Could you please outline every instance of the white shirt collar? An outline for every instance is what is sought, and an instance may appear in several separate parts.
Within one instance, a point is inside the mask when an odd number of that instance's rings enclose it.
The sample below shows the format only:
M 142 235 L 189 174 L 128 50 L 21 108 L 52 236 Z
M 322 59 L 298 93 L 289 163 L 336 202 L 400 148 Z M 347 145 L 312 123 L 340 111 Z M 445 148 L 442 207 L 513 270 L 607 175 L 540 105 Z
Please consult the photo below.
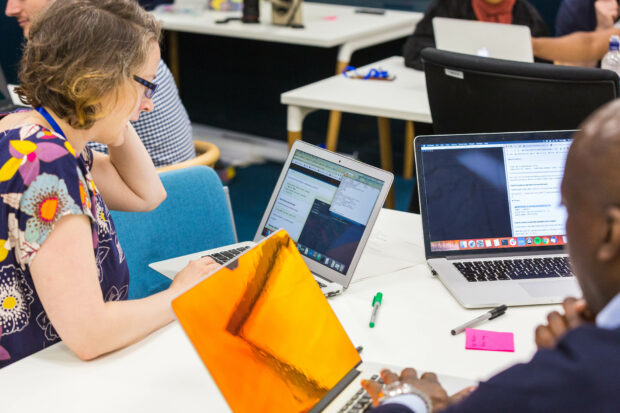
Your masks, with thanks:
M 620 327 L 620 292 L 600 311 L 596 318 L 596 325 L 601 328 L 610 329 L 615 329 Z

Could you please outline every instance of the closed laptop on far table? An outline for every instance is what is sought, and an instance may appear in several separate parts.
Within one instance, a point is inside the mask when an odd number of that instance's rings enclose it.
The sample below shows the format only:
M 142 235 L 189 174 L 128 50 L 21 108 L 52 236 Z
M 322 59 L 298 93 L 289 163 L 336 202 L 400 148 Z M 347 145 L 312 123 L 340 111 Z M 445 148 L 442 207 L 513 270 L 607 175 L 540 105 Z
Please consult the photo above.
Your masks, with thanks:
M 544 131 L 540 132 L 419 136 L 414 142 L 426 258 L 429 265 L 460 304 L 467 308 L 558 303 L 568 296 L 582 296 L 579 287 L 571 272 L 566 251 L 565 223 L 566 213 L 562 205 L 560 188 L 566 157 L 574 131 Z
M 437 49 L 460 53 L 492 58 L 526 62 L 534 62 L 531 40 L 531 32 L 528 26 L 485 22 L 439 17 L 435 17 L 432 22 Z
M 377 378 L 382 365 L 362 362 L 359 354 L 314 280 L 295 244 L 284 230 L 279 230 L 182 294 L 172 300 L 173 311 L 232 411 L 237 413 L 256 412 L 360 412 L 372 402 L 359 383 L 363 379 Z M 471 384 L 468 380 L 439 375 L 439 379 L 451 394 Z

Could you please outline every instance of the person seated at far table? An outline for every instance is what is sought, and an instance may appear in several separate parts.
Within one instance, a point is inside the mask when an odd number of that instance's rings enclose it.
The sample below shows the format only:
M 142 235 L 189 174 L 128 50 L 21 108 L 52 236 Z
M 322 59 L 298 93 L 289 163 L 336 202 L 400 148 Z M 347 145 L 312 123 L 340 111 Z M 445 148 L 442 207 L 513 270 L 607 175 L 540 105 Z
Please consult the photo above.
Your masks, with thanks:
M 174 164 L 191 159 L 196 156 L 193 140 L 191 124 L 185 108 L 182 103 L 173 77 L 164 61 L 160 59 L 157 66 L 156 81 L 158 88 L 157 93 L 153 95 L 154 109 L 142 115 L 133 125 L 148 152 L 156 167 L 160 167 Z M 30 26 L 35 17 L 51 4 L 55 0 L 7 0 L 5 14 L 10 17 L 16 17 L 25 37 L 28 38 Z M 89 147 L 107 154 L 107 146 L 97 143 L 91 143 Z M 67 31 L 65 27 L 57 27 L 62 32 Z
M 157 89 L 154 80 L 160 57 L 159 41 L 161 29 L 157 21 L 133 0 L 57 0 L 33 21 L 20 65 L 17 93 L 22 101 L 32 106 L 34 110 L 9 114 L 0 121 L 0 335 L 0 368 L 62 340 L 80 359 L 87 360 L 134 343 L 173 320 L 169 300 L 219 266 L 207 258 L 193 261 L 177 275 L 168 289 L 140 300 L 127 300 L 129 272 L 108 208 L 130 211 L 148 211 L 158 206 L 167 196 L 152 161 L 130 123 L 137 120 L 141 113 L 153 110 L 152 93 Z M 109 156 L 92 151 L 85 145 L 92 140 L 109 146 Z
M 548 324 L 537 327 L 535 336 L 538 350 L 529 363 L 516 365 L 479 384 L 476 389 L 469 388 L 449 397 L 431 372 L 419 376 L 414 369 L 406 369 L 399 375 L 387 370 L 382 371 L 385 388 L 375 381 L 367 381 L 362 384 L 376 402 L 384 395 L 383 405 L 372 410 L 373 413 L 393 413 L 442 411 L 448 413 L 491 412 L 563 412 L 617 412 L 620 406 L 620 164 L 620 100 L 616 100 L 603 107 L 586 120 L 577 134 L 567 156 L 565 171 L 561 187 L 563 202 L 567 211 L 566 229 L 570 259 L 585 300 L 567 299 L 563 302 L 564 314 L 553 312 L 548 315 Z
M 549 32 L 542 18 L 536 9 L 526 0 L 434 0 L 428 8 L 422 19 L 417 25 L 413 33 L 407 40 L 403 48 L 403 54 L 406 66 L 419 70 L 423 70 L 420 53 L 425 47 L 436 47 L 432 22 L 433 17 L 442 17 L 511 24 L 524 25 L 529 27 L 533 37 L 547 36 Z
M 605 30 L 613 27 L 618 17 L 618 0 L 564 0 L 559 7 L 555 24 L 555 36 L 560 37 L 574 32 L 585 31 Z

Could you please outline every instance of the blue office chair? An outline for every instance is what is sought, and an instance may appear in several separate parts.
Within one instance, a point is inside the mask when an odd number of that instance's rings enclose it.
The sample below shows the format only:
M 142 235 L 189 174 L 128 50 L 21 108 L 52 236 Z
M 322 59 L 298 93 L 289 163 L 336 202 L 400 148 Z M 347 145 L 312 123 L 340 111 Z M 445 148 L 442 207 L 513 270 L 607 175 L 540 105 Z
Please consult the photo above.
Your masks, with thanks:
M 157 261 L 229 244 L 236 242 L 236 236 L 227 197 L 218 176 L 212 169 L 205 166 L 195 166 L 159 174 L 167 193 L 167 198 L 161 205 L 151 212 L 127 212 L 111 211 L 121 245 L 125 253 L 130 272 L 129 299 L 142 298 L 167 288 L 171 282 L 168 278 L 149 268 L 148 264 Z

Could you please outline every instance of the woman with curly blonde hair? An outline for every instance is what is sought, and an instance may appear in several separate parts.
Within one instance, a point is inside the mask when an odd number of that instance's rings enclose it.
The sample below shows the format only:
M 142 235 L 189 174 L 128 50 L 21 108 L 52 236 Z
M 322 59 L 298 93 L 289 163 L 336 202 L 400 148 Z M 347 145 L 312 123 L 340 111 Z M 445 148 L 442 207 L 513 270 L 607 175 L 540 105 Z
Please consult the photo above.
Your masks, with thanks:
M 160 56 L 158 23 L 133 0 L 57 0 L 32 22 L 20 69 L 20 87 L 16 90 L 22 101 L 33 106 L 35 110 L 10 114 L 0 121 L 0 308 L 1 344 L 10 358 L 0 362 L 0 368 L 61 340 L 82 359 L 87 360 L 133 343 L 173 320 L 169 300 L 216 266 L 210 259 L 195 260 L 180 272 L 167 290 L 140 300 L 127 300 L 129 272 L 108 208 L 131 211 L 148 211 L 159 205 L 166 195 L 152 162 L 129 122 L 154 108 L 151 99 L 157 88 L 155 75 Z M 90 140 L 109 145 L 109 156 L 90 151 L 86 145 Z

